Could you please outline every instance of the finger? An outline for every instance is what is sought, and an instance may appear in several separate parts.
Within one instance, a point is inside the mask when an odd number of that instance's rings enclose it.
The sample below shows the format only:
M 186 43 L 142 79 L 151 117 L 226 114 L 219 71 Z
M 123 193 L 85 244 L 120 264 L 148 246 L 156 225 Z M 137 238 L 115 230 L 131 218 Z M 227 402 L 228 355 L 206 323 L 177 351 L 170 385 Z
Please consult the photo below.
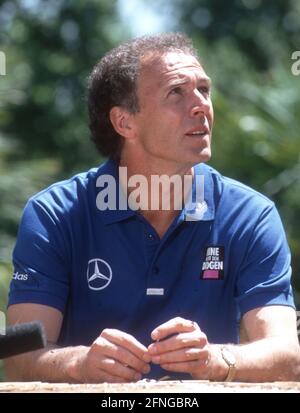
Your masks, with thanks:
M 112 375 L 117 376 L 124 380 L 124 379 L 130 382 L 135 382 L 141 379 L 142 375 L 129 367 L 126 367 L 116 360 L 108 358 L 103 358 L 101 362 L 98 367 L 99 368 L 109 374 L 114 374 Z
M 142 360 L 137 357 L 131 352 L 126 349 L 107 340 L 103 337 L 98 337 L 93 344 L 95 346 L 99 346 L 101 349 L 101 353 L 120 362 L 122 365 L 128 366 L 132 368 L 138 372 L 146 374 L 150 372 L 150 366 Z
M 103 358 L 101 355 L 100 357 L 95 354 L 93 354 L 89 360 L 87 365 L 85 367 L 82 372 L 82 376 L 81 381 L 85 383 L 100 383 L 104 382 L 115 383 L 128 382 L 129 380 L 119 376 L 113 373 L 112 370 L 108 371 L 104 369 L 102 363 Z
M 100 335 L 100 337 L 103 337 L 112 342 L 116 344 L 125 348 L 130 351 L 136 356 L 142 360 L 146 361 L 150 361 L 148 354 L 148 349 L 141 343 L 132 336 L 122 331 L 115 329 L 104 329 Z
M 201 330 L 196 322 L 179 317 L 176 317 L 164 323 L 157 327 L 152 331 L 151 336 L 153 340 L 161 340 L 170 335 L 182 332 L 188 332 L 196 330 Z
M 200 348 L 204 347 L 207 343 L 207 338 L 205 334 L 199 330 L 197 330 L 190 333 L 182 333 L 164 340 L 154 343 L 150 344 L 148 348 L 150 356 L 159 355 L 166 352 L 177 350 L 182 348 L 191 347 L 195 347 Z
M 190 361 L 197 360 L 202 360 L 206 361 L 208 357 L 208 355 L 207 350 L 205 350 L 198 348 L 188 348 L 179 350 L 173 351 L 171 351 L 167 353 L 165 353 L 159 356 L 153 356 L 151 361 L 155 364 L 159 364 L 174 363 Z

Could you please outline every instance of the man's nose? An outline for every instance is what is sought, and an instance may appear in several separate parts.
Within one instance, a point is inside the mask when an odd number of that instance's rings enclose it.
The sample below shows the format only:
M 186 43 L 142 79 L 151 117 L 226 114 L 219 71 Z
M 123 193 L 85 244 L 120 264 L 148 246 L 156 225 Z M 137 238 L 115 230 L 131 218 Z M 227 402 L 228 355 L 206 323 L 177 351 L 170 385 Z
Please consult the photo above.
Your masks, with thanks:
M 197 116 L 209 113 L 211 106 L 211 102 L 209 96 L 204 96 L 198 89 L 194 92 L 192 104 L 190 111 L 191 116 L 193 117 L 197 117 Z

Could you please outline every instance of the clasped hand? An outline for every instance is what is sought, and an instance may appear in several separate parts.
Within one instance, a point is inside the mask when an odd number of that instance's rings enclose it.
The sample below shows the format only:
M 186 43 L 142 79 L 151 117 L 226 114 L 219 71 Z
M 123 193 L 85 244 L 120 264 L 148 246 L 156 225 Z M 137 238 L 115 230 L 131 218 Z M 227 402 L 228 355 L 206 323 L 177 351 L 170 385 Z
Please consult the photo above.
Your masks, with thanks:
M 150 369 L 150 363 L 159 364 L 165 371 L 188 373 L 194 378 L 204 378 L 207 376 L 208 364 L 210 357 L 209 346 L 206 335 L 202 332 L 197 323 L 180 317 L 176 317 L 157 327 L 152 331 L 151 336 L 154 342 L 147 348 L 132 336 L 122 331 L 115 329 L 104 329 L 91 346 L 87 348 L 81 363 L 81 381 L 86 382 L 129 382 L 141 380 L 143 374 L 149 373 Z
M 202 332 L 197 323 L 192 321 L 177 317 L 161 325 L 152 331 L 151 336 L 155 342 L 148 347 L 148 353 L 151 357 L 151 363 L 158 364 L 165 370 L 173 372 L 189 373 L 193 378 L 204 376 L 210 357 L 209 347 L 206 335 Z

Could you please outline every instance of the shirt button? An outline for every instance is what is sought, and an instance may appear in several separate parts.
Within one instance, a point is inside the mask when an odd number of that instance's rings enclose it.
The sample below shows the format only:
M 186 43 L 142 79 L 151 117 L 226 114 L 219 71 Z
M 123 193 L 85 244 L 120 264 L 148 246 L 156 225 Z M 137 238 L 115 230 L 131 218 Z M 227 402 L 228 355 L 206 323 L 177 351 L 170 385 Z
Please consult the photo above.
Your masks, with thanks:
M 149 240 L 153 240 L 154 238 L 152 234 L 148 234 L 148 238 Z
M 154 275 L 155 274 L 158 274 L 160 272 L 159 267 L 155 266 L 154 266 L 152 271 Z

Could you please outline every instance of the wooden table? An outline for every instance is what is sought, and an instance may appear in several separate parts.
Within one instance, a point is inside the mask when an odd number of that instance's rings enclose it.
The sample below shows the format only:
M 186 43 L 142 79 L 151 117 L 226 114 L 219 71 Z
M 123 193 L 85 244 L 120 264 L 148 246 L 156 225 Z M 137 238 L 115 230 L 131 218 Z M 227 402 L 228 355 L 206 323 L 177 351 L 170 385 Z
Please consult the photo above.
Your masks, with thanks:
M 136 383 L 124 384 L 111 384 L 107 383 L 97 384 L 78 384 L 56 383 L 32 382 L 6 382 L 0 383 L 0 393 L 300 393 L 300 382 L 249 383 L 229 383 L 191 380 L 173 381 L 142 380 Z

